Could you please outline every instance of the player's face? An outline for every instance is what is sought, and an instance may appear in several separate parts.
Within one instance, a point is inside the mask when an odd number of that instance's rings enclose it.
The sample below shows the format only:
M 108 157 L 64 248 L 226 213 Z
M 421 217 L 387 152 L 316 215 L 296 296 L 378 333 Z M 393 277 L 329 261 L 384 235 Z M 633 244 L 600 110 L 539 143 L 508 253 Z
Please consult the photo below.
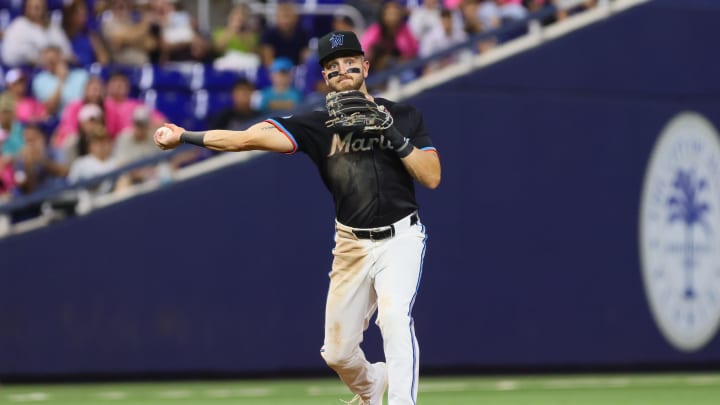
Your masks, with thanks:
M 335 91 L 356 90 L 360 90 L 364 84 L 364 81 L 368 74 L 369 68 L 369 62 L 361 55 L 355 56 L 346 56 L 333 59 L 327 62 L 323 70 L 323 76 L 331 90 Z

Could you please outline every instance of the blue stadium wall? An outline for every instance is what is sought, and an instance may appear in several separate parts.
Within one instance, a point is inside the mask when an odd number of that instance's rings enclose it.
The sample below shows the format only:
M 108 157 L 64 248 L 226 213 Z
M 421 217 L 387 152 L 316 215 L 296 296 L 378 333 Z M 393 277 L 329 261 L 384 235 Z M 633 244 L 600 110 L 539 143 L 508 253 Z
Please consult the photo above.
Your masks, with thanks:
M 511 59 L 419 95 L 411 100 L 424 114 L 444 164 L 443 182 L 437 191 L 419 190 L 422 218 L 429 230 L 429 242 L 415 316 L 424 370 L 448 368 L 504 369 L 720 367 L 720 340 L 717 336 L 699 351 L 684 354 L 667 343 L 654 322 L 644 294 L 638 249 L 638 215 L 643 178 L 651 148 L 668 119 L 684 109 L 702 113 L 720 128 L 720 57 L 715 50 L 720 31 L 720 10 L 712 1 L 655 1 Z M 306 156 L 265 155 L 246 164 L 231 167 L 41 230 L 0 241 L 0 376 L 155 373 L 162 374 L 272 372 L 326 369 L 319 353 L 323 338 L 323 315 L 333 237 L 332 203 Z M 371 361 L 381 357 L 377 328 L 372 324 L 365 343 Z

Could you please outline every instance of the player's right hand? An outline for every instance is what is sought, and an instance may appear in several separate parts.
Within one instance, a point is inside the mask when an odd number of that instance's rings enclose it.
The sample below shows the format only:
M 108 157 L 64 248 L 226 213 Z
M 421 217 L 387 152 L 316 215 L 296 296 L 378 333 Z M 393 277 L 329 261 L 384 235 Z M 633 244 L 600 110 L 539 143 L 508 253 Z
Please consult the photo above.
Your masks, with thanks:
M 185 132 L 185 129 L 171 123 L 166 123 L 165 125 L 157 129 L 154 134 L 154 141 L 157 146 L 161 149 L 166 150 L 173 149 L 180 145 L 180 137 L 183 132 Z

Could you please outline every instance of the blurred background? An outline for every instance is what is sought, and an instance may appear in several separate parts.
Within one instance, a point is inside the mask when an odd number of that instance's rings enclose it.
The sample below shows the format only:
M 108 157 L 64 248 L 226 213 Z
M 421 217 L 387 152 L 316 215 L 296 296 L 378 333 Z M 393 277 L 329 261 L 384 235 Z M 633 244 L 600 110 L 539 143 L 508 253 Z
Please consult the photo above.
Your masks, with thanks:
M 315 54 L 317 39 L 334 28 L 356 31 L 371 63 L 369 86 L 374 95 L 414 104 L 422 113 L 443 164 L 443 181 L 438 190 L 418 189 L 421 217 L 429 232 L 423 278 L 414 313 L 424 373 L 717 370 L 720 366 L 720 159 L 720 83 L 716 47 L 720 2 L 708 0 L 533 0 L 315 1 L 279 2 L 135 0 L 0 0 L 1 62 L 0 137 L 0 381 L 284 375 L 331 375 L 319 355 L 334 229 L 332 202 L 308 158 L 264 153 L 215 154 L 191 146 L 167 153 L 155 149 L 151 134 L 165 121 L 175 122 L 189 130 L 242 129 L 259 120 L 322 106 L 326 92 Z M 377 328 L 371 325 L 364 346 L 371 361 L 383 357 Z

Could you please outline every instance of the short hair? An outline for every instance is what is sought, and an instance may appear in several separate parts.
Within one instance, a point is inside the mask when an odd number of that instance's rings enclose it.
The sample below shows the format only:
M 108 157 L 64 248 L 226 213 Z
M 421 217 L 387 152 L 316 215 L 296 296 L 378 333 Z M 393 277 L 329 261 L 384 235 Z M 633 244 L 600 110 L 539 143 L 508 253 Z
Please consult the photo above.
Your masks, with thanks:
M 122 78 L 127 81 L 129 81 L 130 80 L 127 74 L 121 70 L 119 69 L 115 69 L 110 72 L 108 76 L 108 81 L 112 80 L 114 78 L 118 77 Z
M 62 48 L 59 45 L 55 44 L 48 44 L 43 50 L 43 52 L 47 52 L 49 51 L 56 52 L 60 54 L 64 53 L 63 52 Z
M 255 85 L 245 77 L 240 77 L 235 81 L 233 86 L 233 90 L 240 88 L 246 88 L 250 90 L 254 90 L 255 89 Z

